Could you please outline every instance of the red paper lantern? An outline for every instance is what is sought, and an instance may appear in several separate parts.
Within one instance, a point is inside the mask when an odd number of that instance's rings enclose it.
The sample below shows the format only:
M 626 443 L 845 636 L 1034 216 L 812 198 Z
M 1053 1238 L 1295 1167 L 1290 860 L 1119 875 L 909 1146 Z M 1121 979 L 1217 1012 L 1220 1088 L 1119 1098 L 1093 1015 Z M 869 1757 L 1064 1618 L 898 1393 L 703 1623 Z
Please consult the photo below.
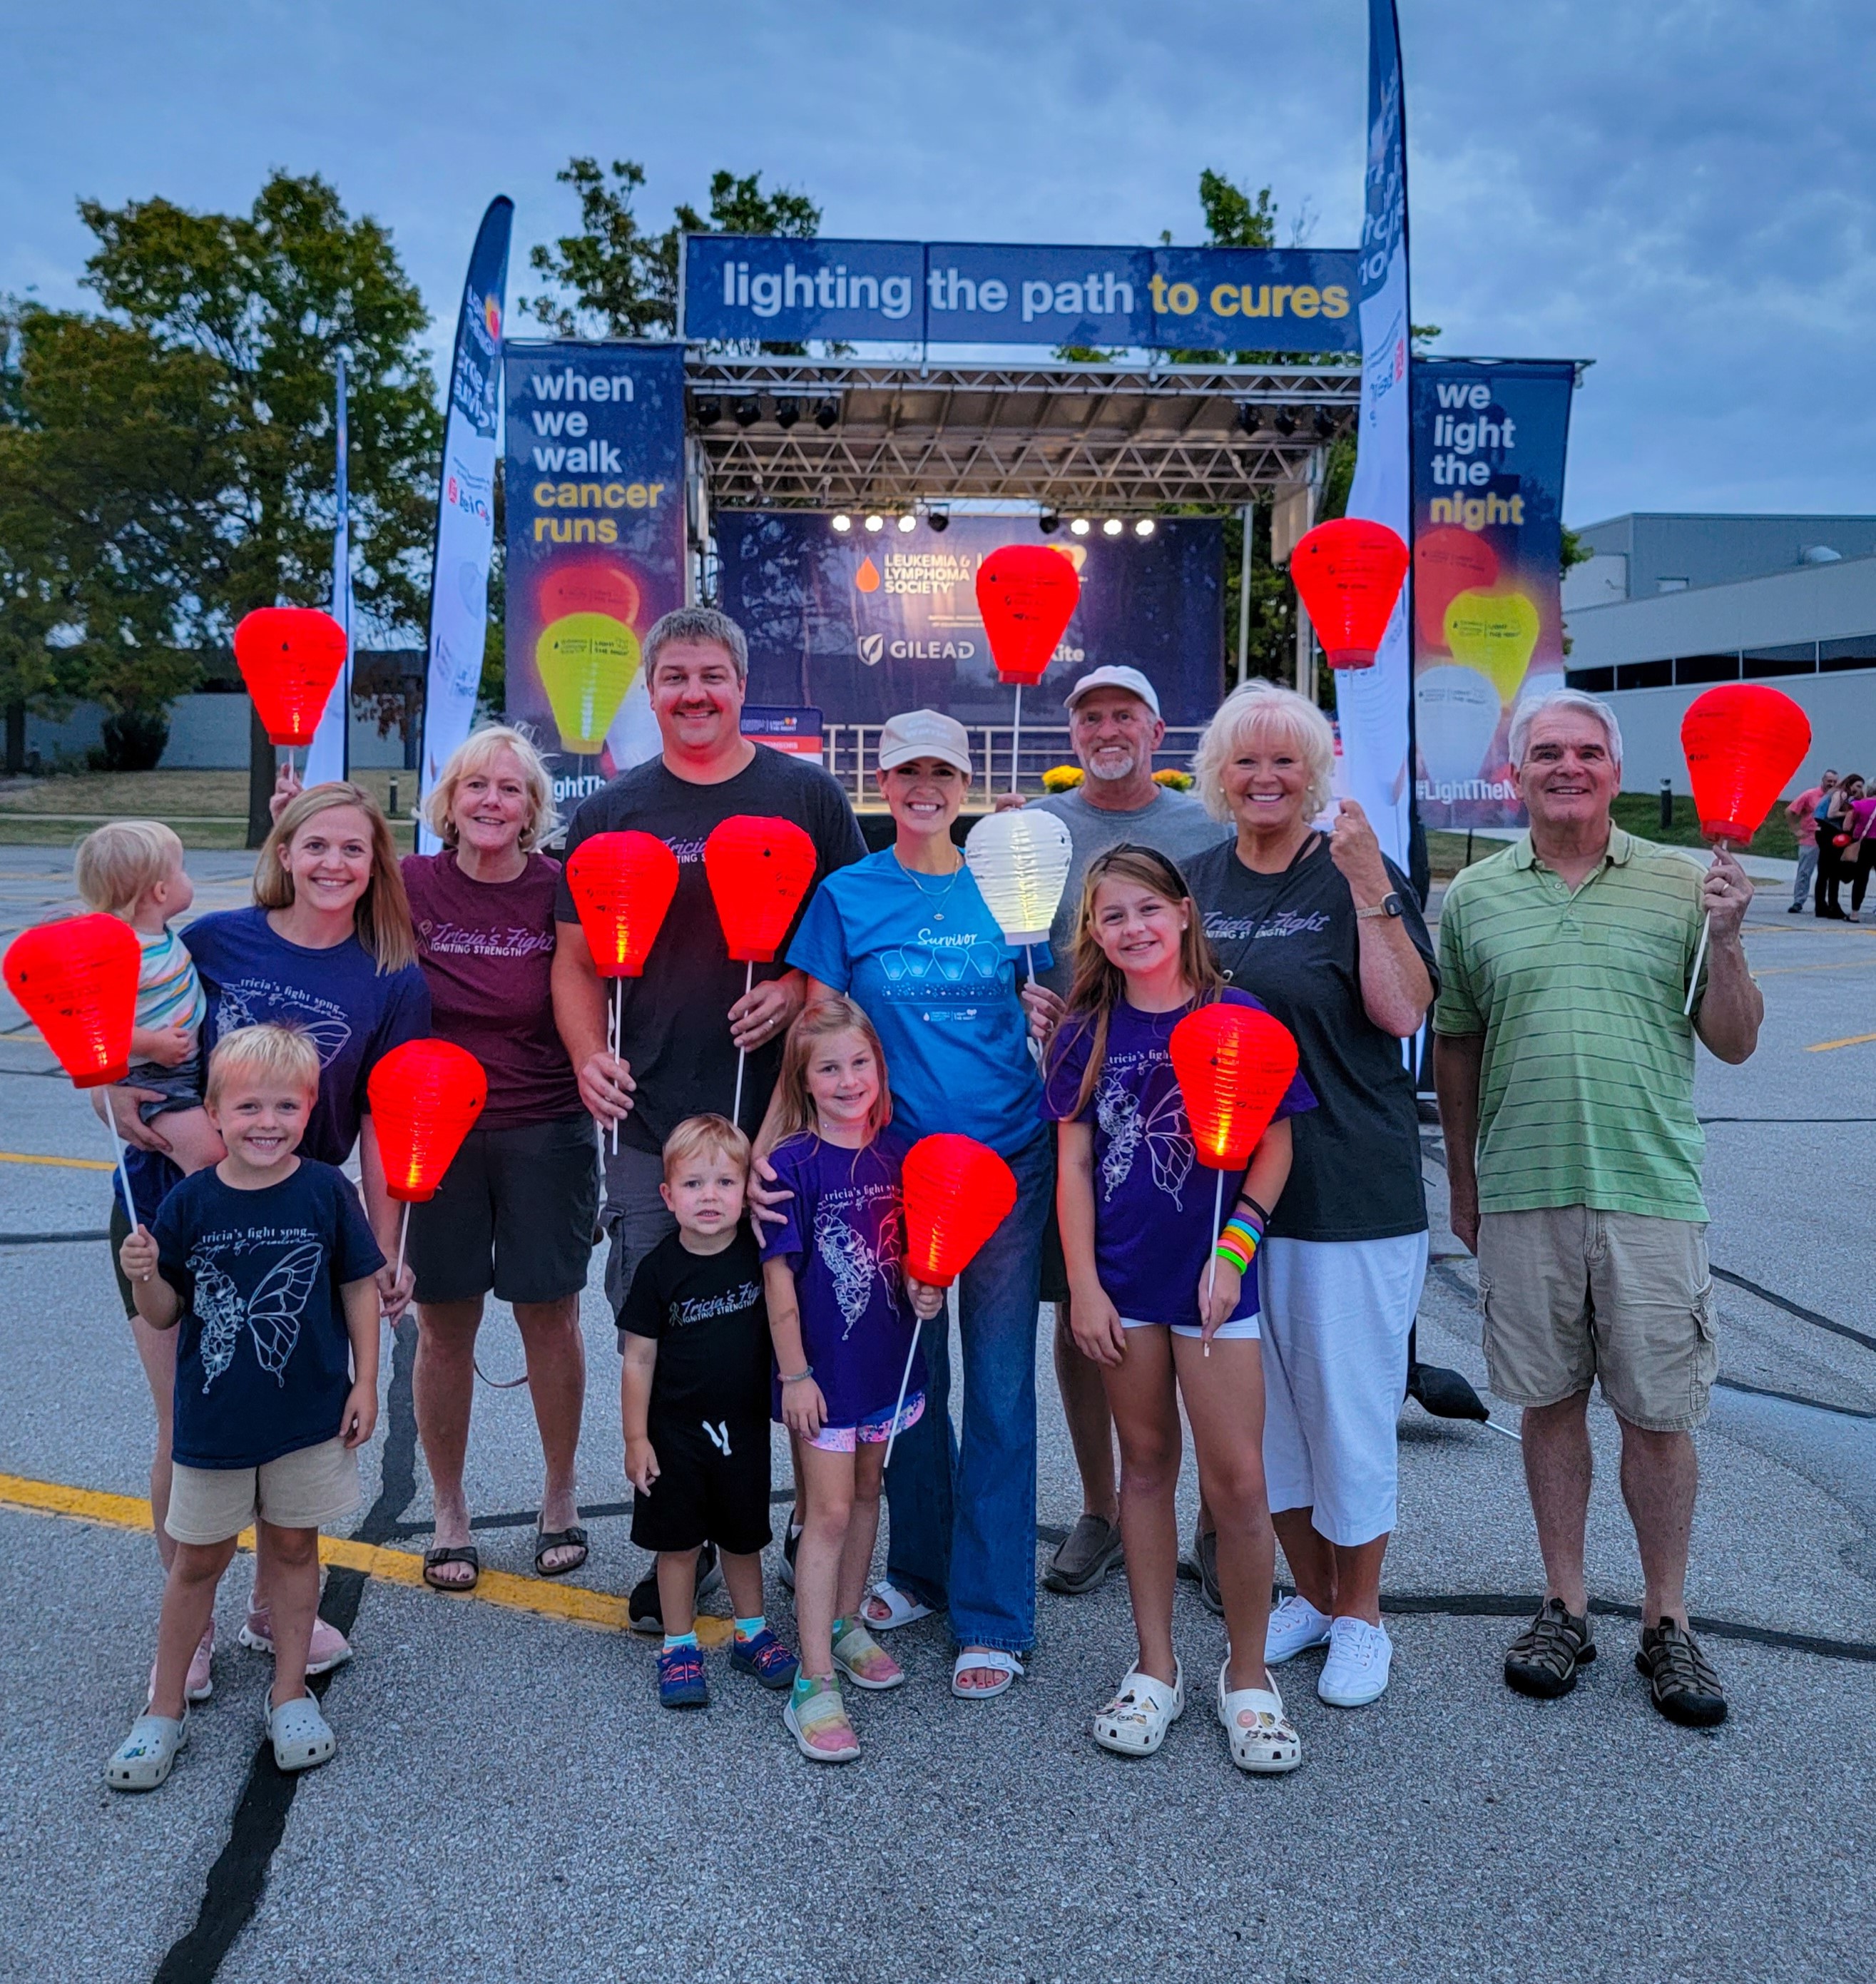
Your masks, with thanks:
M 1258 1008 L 1218 1003 L 1200 1007 L 1175 1025 L 1167 1043 L 1200 1162 L 1222 1171 L 1245 1168 L 1298 1071 L 1298 1049 L 1294 1037 L 1272 1014 Z
M 1072 561 L 1060 551 L 1047 546 L 1010 545 L 993 551 L 980 567 L 976 580 L 976 598 L 1000 682 L 1031 686 L 1042 679 L 1072 618 L 1080 597 L 1080 577 Z
M 95 913 L 35 926 L 24 931 L 8 947 L 4 961 L 5 983 L 77 1087 L 92 1088 L 121 1081 L 126 1077 L 142 950 L 134 930 L 116 915 Z
M 389 1051 L 374 1065 L 367 1080 L 368 1097 L 389 1195 L 399 1201 L 419 1202 L 431 1199 L 486 1103 L 487 1085 L 484 1069 L 474 1056 L 452 1043 L 434 1037 L 409 1041 Z
M 257 713 L 272 744 L 297 748 L 310 744 L 344 662 L 347 642 L 344 631 L 331 615 L 317 609 L 276 606 L 251 611 L 237 625 L 233 638 L 237 663 Z
M 1291 557 L 1291 575 L 1332 669 L 1358 669 L 1372 666 L 1399 595 L 1409 561 L 1406 544 L 1392 529 L 1370 520 L 1345 517 L 1319 524 L 1299 540 Z
M 703 854 L 706 874 L 732 960 L 765 963 L 773 961 L 815 875 L 819 860 L 814 842 L 803 828 L 782 818 L 737 816 L 725 819 L 709 834 Z
M 903 1161 L 903 1185 L 907 1233 L 904 1272 L 930 1286 L 948 1287 L 971 1262 L 1013 1209 L 1017 1196 L 1017 1180 L 1007 1164 L 991 1149 L 966 1136 L 947 1132 L 925 1137 L 913 1144 Z
M 678 880 L 678 860 L 665 842 L 642 831 L 598 833 L 582 842 L 566 863 L 566 876 L 595 965 L 602 977 L 639 977 L 675 895 Z
M 1446 645 L 1445 617 L 1447 608 L 1460 592 L 1469 590 L 1490 592 L 1498 581 L 1499 559 L 1492 544 L 1480 535 L 1457 526 L 1438 526 L 1416 535 L 1412 551 L 1415 611 L 1420 642 L 1426 647 L 1443 650 Z
M 1747 845 L 1762 824 L 1775 800 L 1793 779 L 1811 746 L 1811 727 L 1804 711 L 1792 698 L 1763 685 L 1730 683 L 1711 689 L 1695 699 L 1683 716 L 1680 734 L 1702 833 L 1710 840 Z

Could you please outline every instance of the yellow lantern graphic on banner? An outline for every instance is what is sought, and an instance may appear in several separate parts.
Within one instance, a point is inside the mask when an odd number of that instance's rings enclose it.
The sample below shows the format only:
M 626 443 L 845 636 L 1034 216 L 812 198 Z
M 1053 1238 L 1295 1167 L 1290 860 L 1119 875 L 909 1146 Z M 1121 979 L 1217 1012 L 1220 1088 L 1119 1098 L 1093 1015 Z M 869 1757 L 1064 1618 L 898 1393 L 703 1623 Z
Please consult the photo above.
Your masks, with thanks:
M 630 626 L 611 615 L 583 610 L 568 614 L 551 622 L 539 635 L 535 650 L 536 666 L 546 692 L 563 749 L 581 756 L 597 755 L 642 663 L 639 638 Z
M 1456 595 L 1446 609 L 1444 624 L 1446 645 L 1457 662 L 1480 672 L 1492 682 L 1504 705 L 1512 705 L 1523 682 L 1539 632 L 1539 615 L 1533 602 L 1520 592 L 1490 593 L 1469 588 Z

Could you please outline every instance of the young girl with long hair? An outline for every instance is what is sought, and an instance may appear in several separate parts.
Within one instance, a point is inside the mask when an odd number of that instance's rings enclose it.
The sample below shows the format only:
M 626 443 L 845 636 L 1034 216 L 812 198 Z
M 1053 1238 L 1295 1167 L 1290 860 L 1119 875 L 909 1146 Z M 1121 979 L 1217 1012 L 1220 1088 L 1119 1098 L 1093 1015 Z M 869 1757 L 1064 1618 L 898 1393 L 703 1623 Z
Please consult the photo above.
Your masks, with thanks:
M 1121 1453 L 1121 1522 L 1139 1656 L 1093 1724 L 1097 1743 L 1123 1755 L 1152 1755 L 1184 1709 L 1186 1691 L 1171 1630 L 1178 1554 L 1174 1495 L 1183 1449 L 1175 1385 L 1191 1422 L 1204 1500 L 1218 1520 L 1219 1576 L 1230 1644 L 1218 1682 L 1218 1710 L 1239 1768 L 1260 1774 L 1288 1771 L 1300 1763 L 1300 1744 L 1263 1659 L 1275 1550 L 1261 1460 L 1264 1405 L 1254 1258 L 1259 1238 L 1290 1171 L 1290 1114 L 1315 1106 L 1306 1084 L 1295 1081 L 1241 1177 L 1226 1178 L 1226 1232 L 1213 1231 L 1214 1181 L 1199 1165 L 1167 1044 L 1176 1023 L 1203 1003 L 1259 1004 L 1226 987 L 1178 870 L 1157 851 L 1123 843 L 1090 863 L 1078 916 L 1075 980 L 1050 1051 L 1044 1108 L 1058 1121 L 1058 1213 L 1072 1295 L 1071 1323 L 1078 1347 L 1101 1369 Z
M 801 1664 L 783 1718 L 805 1758 L 829 1763 L 851 1761 L 860 1751 L 841 1695 L 839 1674 L 864 1691 L 891 1689 L 904 1681 L 903 1671 L 873 1637 L 859 1614 L 877 1533 L 884 1454 L 893 1433 L 914 1423 L 923 1412 L 923 1367 L 917 1356 L 905 1377 L 920 1319 L 936 1315 L 943 1295 L 904 1275 L 901 1170 L 906 1142 L 893 1129 L 884 1056 L 872 1024 L 850 1000 L 836 996 L 816 1002 L 796 1021 L 787 1039 L 773 1118 L 781 1134 L 769 1155 L 779 1188 L 790 1194 L 763 1245 L 765 1290 L 777 1365 L 778 1413 L 791 1432 L 804 1503 L 794 1579 Z

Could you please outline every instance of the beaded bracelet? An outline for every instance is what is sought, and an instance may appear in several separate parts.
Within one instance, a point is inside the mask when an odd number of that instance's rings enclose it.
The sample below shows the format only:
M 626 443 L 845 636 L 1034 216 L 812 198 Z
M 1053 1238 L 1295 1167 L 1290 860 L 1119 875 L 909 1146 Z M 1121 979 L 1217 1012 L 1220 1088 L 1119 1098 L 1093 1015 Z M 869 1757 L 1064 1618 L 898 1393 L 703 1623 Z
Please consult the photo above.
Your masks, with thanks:
M 799 1372 L 793 1373 L 779 1373 L 779 1382 L 783 1385 L 804 1381 L 812 1376 L 812 1367 L 811 1364 L 806 1366 Z

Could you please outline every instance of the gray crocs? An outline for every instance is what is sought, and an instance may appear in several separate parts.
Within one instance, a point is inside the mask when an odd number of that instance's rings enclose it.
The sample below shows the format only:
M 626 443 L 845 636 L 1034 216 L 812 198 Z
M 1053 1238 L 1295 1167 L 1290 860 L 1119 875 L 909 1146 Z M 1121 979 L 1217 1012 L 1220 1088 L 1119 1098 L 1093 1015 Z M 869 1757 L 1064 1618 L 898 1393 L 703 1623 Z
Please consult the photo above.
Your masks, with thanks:
M 126 1738 L 104 1767 L 106 1782 L 114 1790 L 143 1792 L 159 1788 L 167 1778 L 177 1755 L 187 1744 L 187 1715 L 177 1720 L 146 1713 L 138 1717 Z
M 296 1772 L 317 1767 L 330 1760 L 336 1751 L 336 1737 L 310 1696 L 301 1696 L 271 1709 L 266 1718 L 266 1732 L 272 1744 L 276 1764 L 282 1772 Z

